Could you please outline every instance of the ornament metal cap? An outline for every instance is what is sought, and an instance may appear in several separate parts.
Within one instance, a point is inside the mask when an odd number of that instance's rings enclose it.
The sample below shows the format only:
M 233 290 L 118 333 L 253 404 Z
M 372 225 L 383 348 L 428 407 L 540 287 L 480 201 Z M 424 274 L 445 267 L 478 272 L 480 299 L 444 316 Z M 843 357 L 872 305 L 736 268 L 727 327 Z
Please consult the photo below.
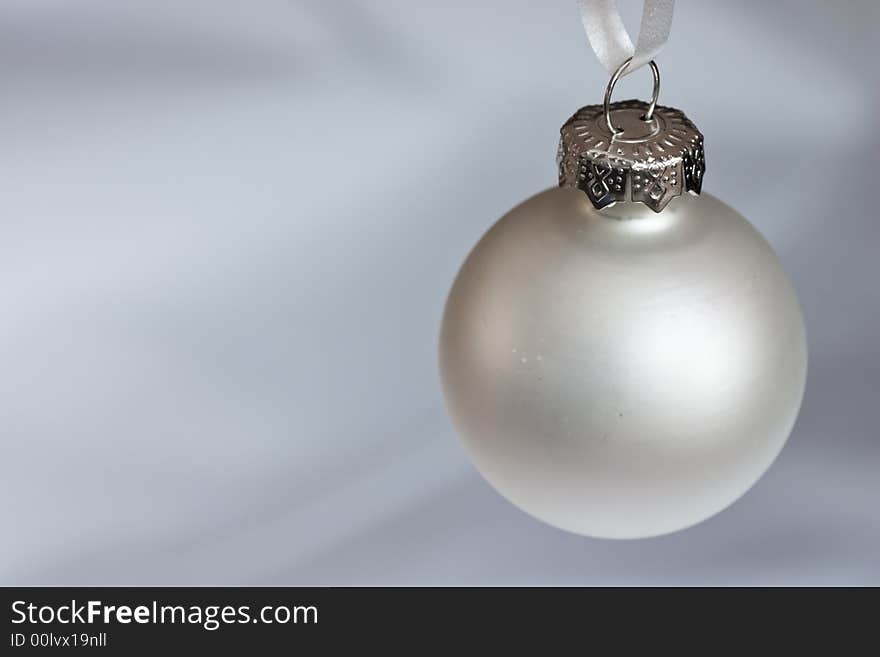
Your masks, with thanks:
M 562 125 L 557 157 L 560 187 L 573 187 L 584 191 L 597 210 L 620 201 L 642 202 L 656 212 L 660 212 L 672 198 L 686 192 L 700 194 L 705 167 L 703 136 L 693 123 L 678 109 L 656 105 L 659 92 L 659 72 L 655 63 L 650 62 L 654 83 L 650 104 L 635 99 L 611 103 L 611 94 L 617 81 L 630 63 L 629 58 L 616 70 L 607 87 L 603 104 L 584 106 Z

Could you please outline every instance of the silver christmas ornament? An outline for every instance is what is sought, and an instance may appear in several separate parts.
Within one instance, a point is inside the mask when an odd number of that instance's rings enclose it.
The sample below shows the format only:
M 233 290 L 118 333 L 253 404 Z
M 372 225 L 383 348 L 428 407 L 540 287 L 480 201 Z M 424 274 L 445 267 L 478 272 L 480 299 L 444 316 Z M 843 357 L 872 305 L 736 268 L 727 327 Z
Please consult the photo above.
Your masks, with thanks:
M 558 528 L 595 537 L 636 538 L 668 533 L 701 522 L 737 500 L 766 471 L 785 443 L 797 416 L 805 384 L 807 357 L 805 330 L 796 294 L 771 247 L 743 217 L 713 196 L 700 194 L 704 169 L 703 137 L 680 111 L 655 105 L 660 81 L 652 62 L 656 85 L 651 103 L 609 103 L 616 76 L 609 82 L 604 105 L 583 107 L 562 127 L 558 161 L 560 187 L 540 192 L 506 214 L 479 240 L 458 274 L 447 301 L 440 337 L 440 376 L 451 418 L 473 463 L 496 490 L 524 511 Z

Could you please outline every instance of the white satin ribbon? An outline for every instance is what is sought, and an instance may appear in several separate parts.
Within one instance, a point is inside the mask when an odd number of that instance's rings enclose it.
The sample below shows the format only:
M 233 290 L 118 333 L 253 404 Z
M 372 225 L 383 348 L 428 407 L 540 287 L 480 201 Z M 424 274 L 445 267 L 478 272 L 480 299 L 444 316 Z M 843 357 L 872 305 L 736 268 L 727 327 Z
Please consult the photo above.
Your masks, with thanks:
M 637 43 L 634 45 L 624 25 L 615 0 L 577 0 L 583 24 L 591 45 L 598 59 L 608 72 L 613 73 L 627 58 L 633 58 L 623 75 L 631 73 L 646 64 L 656 56 L 668 39 L 672 21 L 674 0 L 645 0 Z

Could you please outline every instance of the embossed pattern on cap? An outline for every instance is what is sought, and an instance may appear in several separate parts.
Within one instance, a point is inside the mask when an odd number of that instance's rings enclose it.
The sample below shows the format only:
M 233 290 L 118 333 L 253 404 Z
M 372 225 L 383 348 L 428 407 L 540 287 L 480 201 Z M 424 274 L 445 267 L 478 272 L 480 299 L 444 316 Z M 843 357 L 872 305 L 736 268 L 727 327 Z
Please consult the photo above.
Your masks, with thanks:
M 631 201 L 644 203 L 656 212 L 661 211 L 672 198 L 687 192 L 700 194 L 705 166 L 703 136 L 692 122 L 678 109 L 657 105 L 650 121 L 643 120 L 649 104 L 636 100 L 628 100 L 610 104 L 611 121 L 620 132 L 612 136 L 606 124 L 602 105 L 591 105 L 581 108 L 562 126 L 557 158 L 560 187 L 575 187 L 586 193 L 595 208 L 600 209 L 616 202 Z

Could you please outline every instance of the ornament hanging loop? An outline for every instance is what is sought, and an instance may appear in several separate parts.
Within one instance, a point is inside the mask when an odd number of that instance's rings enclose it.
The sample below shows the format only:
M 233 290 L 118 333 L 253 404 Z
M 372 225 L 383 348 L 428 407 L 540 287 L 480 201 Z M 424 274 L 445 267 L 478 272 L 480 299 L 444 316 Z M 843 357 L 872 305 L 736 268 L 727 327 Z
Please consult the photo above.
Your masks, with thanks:
M 629 57 L 615 70 L 609 81 L 605 91 L 603 107 L 605 123 L 612 137 L 623 131 L 614 127 L 611 118 L 610 108 L 612 93 L 617 82 L 627 69 L 633 58 Z M 659 70 L 655 62 L 652 60 L 648 63 L 651 69 L 653 80 L 653 86 L 651 98 L 648 108 L 643 117 L 644 121 L 649 122 L 653 119 L 653 115 L 659 95 L 660 85 Z

